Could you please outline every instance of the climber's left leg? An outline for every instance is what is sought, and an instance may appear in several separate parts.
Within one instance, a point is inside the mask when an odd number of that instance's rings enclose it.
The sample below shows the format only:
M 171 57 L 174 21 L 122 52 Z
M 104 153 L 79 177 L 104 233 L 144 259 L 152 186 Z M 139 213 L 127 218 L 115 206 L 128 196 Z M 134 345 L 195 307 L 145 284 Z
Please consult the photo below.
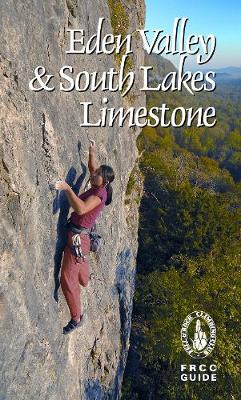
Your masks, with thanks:
M 78 277 L 79 279 L 79 283 L 84 287 L 86 287 L 88 284 L 90 277 L 89 264 L 88 260 L 88 256 L 90 249 L 90 239 L 88 235 L 81 234 L 81 245 L 83 252 L 86 256 L 85 260 L 79 264 L 79 273 Z
M 79 266 L 74 256 L 67 246 L 64 251 L 64 256 L 61 271 L 61 276 L 60 281 L 62 290 L 69 308 L 72 319 L 78 321 L 80 317 L 81 310 L 80 309 L 80 293 L 79 276 L 78 278 L 79 270 Z

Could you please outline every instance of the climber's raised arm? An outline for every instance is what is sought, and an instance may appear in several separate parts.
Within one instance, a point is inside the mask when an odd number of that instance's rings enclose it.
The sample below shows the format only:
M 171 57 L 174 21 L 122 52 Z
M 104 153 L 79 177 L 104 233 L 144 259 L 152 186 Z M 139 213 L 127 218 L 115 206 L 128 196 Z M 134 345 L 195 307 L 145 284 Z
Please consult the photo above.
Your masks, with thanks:
M 98 167 L 96 159 L 96 146 L 94 141 L 92 140 L 90 140 L 89 153 L 88 167 L 91 175 L 95 172 Z

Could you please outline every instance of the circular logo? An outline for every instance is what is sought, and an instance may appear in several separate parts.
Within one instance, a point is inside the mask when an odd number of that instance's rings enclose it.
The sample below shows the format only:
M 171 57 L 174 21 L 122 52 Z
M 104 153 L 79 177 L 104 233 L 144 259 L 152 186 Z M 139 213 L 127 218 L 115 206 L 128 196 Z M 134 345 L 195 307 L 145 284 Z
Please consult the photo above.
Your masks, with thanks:
M 192 358 L 201 359 L 207 357 L 211 353 L 215 346 L 216 338 L 216 327 L 214 322 L 210 315 L 203 311 L 194 311 L 186 317 L 182 325 L 181 332 L 181 336 L 182 344 L 184 349 Z

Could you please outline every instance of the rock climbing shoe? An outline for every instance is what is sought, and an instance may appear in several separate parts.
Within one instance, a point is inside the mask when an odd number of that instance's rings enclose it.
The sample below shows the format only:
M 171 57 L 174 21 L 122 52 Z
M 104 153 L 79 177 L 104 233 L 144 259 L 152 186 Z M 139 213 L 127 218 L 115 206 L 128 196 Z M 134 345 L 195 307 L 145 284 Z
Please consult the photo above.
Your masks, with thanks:
M 67 325 L 63 328 L 63 334 L 67 334 L 73 331 L 73 330 L 82 326 L 85 320 L 85 315 L 82 315 L 82 316 L 79 322 L 75 321 L 76 320 L 71 319 Z

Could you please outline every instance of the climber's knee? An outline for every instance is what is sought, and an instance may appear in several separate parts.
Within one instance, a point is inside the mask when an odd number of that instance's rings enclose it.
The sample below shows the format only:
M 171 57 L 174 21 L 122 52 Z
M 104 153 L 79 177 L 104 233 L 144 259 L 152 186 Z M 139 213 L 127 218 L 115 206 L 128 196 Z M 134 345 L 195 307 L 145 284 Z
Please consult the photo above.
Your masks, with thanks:
M 81 286 L 86 287 L 88 285 L 89 279 L 89 266 L 87 262 L 81 264 L 79 272 L 79 282 Z
M 80 273 L 79 276 L 79 281 L 80 285 L 84 287 L 88 286 L 89 280 L 89 274 Z
M 87 287 L 88 285 L 89 280 L 83 280 L 79 283 L 84 287 Z

